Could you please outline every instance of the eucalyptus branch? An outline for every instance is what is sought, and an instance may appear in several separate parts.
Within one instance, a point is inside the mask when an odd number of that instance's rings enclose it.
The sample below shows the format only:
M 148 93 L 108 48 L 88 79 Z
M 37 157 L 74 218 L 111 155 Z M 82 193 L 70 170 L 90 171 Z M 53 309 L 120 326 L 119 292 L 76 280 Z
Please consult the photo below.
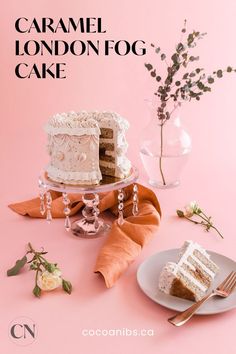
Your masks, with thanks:
M 194 30 L 187 34 L 186 26 L 187 22 L 185 19 L 184 25 L 181 31 L 181 37 L 180 41 L 176 46 L 175 51 L 171 57 L 171 65 L 168 64 L 166 54 L 162 51 L 160 47 L 153 44 L 151 44 L 155 51 L 160 57 L 161 61 L 165 62 L 167 66 L 167 75 L 164 80 L 161 75 L 158 74 L 151 63 L 145 64 L 146 69 L 150 72 L 152 78 L 156 80 L 159 84 L 154 94 L 158 96 L 161 102 L 166 102 L 170 100 L 181 102 L 186 100 L 191 101 L 191 99 L 195 99 L 199 101 L 203 94 L 211 91 L 210 85 L 211 85 L 215 82 L 215 78 L 222 78 L 225 72 L 231 73 L 236 71 L 229 65 L 226 70 L 219 69 L 215 71 L 210 75 L 206 75 L 203 69 L 198 68 L 191 71 L 190 73 L 185 71 L 182 77 L 185 80 L 177 80 L 173 86 L 172 84 L 176 75 L 181 69 L 186 68 L 192 63 L 199 60 L 199 56 L 190 55 L 189 52 L 192 48 L 196 46 L 199 40 L 205 37 L 206 33 L 202 33 Z M 171 117 L 166 106 L 157 112 L 157 118 L 161 120 L 164 123 Z M 192 80 L 195 76 L 194 86 Z M 196 75 L 200 74 L 201 73 L 197 79 Z M 182 40 L 184 36 L 185 40 L 183 42 Z M 197 88 L 192 88 L 197 85 Z

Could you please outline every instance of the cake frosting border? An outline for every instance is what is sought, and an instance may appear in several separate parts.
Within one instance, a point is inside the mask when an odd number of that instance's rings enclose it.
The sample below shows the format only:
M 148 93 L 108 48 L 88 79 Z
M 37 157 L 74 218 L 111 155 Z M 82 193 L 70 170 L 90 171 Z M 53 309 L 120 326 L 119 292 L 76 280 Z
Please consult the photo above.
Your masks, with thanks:
M 47 173 L 49 178 L 53 179 L 55 181 L 66 184 L 71 184 L 75 185 L 80 183 L 78 182 L 83 182 L 83 184 L 98 184 L 102 177 L 100 171 L 82 172 L 78 171 L 80 172 L 65 171 L 58 169 L 58 168 L 51 165 L 47 165 L 45 169 L 46 173 Z

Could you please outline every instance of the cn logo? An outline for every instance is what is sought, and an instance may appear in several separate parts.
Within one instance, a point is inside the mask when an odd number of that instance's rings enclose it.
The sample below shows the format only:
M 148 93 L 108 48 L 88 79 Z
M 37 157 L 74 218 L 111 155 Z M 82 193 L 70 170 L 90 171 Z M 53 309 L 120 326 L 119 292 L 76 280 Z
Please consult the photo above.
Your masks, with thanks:
M 14 320 L 11 323 L 9 327 L 9 336 L 11 340 L 12 341 L 16 344 L 18 345 L 25 346 L 33 343 L 35 340 L 37 336 L 37 328 L 35 322 L 31 319 L 27 317 L 19 317 Z

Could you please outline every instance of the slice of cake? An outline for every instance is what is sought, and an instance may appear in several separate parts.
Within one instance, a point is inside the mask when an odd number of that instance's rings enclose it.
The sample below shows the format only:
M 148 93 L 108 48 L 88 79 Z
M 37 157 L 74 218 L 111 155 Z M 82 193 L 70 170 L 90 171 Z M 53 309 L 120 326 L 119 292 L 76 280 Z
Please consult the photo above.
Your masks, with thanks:
M 159 280 L 159 289 L 167 294 L 194 301 L 198 301 L 204 297 L 219 270 L 218 266 L 210 259 L 210 255 L 198 244 L 192 241 L 186 241 L 180 250 L 179 255 L 178 263 L 169 262 L 163 267 Z
M 129 127 L 128 121 L 115 112 L 91 112 L 93 117 L 98 123 L 101 133 L 99 140 L 99 161 L 100 167 L 102 174 L 119 178 L 124 178 L 129 175 L 131 167 L 131 163 L 126 156 L 128 145 L 125 134 Z
M 77 113 L 73 112 L 67 113 L 57 114 L 50 118 L 45 128 L 48 135 L 48 152 L 50 156 L 50 164 L 45 168 L 49 178 L 55 181 L 70 184 L 97 184 L 102 178 L 102 174 L 119 178 L 124 178 L 130 174 L 131 164 L 126 155 L 128 145 L 125 137 L 125 133 L 129 126 L 128 122 L 122 117 L 114 112 L 81 111 Z

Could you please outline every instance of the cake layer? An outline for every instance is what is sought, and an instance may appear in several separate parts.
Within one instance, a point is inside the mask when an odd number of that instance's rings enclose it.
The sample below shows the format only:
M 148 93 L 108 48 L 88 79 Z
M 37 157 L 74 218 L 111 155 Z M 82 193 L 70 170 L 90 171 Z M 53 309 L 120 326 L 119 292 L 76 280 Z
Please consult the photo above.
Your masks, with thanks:
M 110 128 L 101 128 L 101 133 L 100 138 L 103 139 L 101 138 L 108 139 L 113 139 L 113 134 L 114 136 L 113 130 Z

